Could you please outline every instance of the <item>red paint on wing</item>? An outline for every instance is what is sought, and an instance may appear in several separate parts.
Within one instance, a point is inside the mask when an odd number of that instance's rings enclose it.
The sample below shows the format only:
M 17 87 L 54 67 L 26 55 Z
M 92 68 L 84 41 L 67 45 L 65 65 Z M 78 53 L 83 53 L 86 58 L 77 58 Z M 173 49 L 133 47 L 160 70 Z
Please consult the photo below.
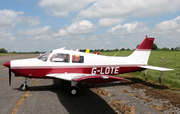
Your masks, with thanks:
M 98 75 L 94 75 L 94 76 L 78 77 L 71 80 L 79 82 L 92 83 L 107 83 L 117 81 L 123 81 L 121 80 L 125 81 L 129 81 L 126 79 L 121 78 L 110 76 L 104 76 Z

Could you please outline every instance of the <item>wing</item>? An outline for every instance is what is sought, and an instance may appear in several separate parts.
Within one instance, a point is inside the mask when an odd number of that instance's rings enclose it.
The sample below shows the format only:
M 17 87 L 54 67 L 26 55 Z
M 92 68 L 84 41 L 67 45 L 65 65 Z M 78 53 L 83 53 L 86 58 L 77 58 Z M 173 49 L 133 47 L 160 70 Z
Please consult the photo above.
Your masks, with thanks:
M 106 75 L 97 75 L 87 74 L 71 73 L 64 73 L 66 74 L 62 73 L 58 73 L 54 74 L 48 74 L 45 76 L 50 77 L 60 79 L 71 81 L 81 82 L 90 83 L 105 83 L 117 81 L 123 81 L 121 80 L 125 81 L 127 81 L 129 80 L 117 77 Z
M 149 66 L 139 66 L 142 68 L 155 70 L 160 71 L 170 71 L 175 69 L 170 69 L 161 67 Z

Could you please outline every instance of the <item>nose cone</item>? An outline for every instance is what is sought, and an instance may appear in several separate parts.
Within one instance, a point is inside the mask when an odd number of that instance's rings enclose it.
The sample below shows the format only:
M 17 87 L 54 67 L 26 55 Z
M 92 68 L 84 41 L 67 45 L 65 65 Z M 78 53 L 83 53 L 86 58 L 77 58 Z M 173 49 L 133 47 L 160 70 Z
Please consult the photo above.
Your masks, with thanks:
M 3 65 L 7 67 L 10 67 L 10 61 L 7 62 L 3 64 Z

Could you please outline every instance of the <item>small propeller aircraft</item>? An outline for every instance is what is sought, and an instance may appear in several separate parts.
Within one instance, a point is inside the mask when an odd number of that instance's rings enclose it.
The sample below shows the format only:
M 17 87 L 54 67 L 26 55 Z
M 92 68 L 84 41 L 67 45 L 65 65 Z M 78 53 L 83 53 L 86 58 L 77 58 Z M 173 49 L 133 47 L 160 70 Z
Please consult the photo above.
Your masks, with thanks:
M 10 61 L 3 64 L 4 66 L 9 67 L 9 85 L 11 85 L 11 72 L 13 72 L 16 76 L 20 76 L 25 77 L 25 82 L 21 86 L 21 90 L 25 91 L 28 90 L 27 82 L 27 78 L 53 78 L 71 82 L 71 87 L 69 93 L 72 97 L 78 95 L 79 91 L 77 84 L 78 82 L 93 83 L 105 83 L 124 80 L 128 80 L 126 79 L 125 79 L 113 76 L 118 74 L 131 72 L 140 71 L 147 69 L 149 69 L 161 71 L 169 71 L 174 69 L 163 68 L 161 67 L 148 66 L 148 61 L 151 50 L 154 40 L 154 38 L 150 38 L 146 37 L 133 53 L 129 56 L 125 57 L 113 57 L 100 55 L 96 53 L 95 54 L 80 52 L 78 51 L 66 50 L 63 48 L 53 50 L 43 54 L 36 58 L 27 59 L 15 60 Z

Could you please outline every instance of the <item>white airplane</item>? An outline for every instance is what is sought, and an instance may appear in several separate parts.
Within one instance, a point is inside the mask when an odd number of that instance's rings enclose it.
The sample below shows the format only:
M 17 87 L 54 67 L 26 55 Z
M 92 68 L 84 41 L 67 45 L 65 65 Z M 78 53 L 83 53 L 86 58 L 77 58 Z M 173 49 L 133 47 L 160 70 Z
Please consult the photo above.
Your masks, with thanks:
M 7 62 L 3 64 L 4 66 L 9 67 L 9 85 L 11 85 L 11 71 L 16 75 L 14 76 L 19 76 L 26 77 L 24 84 L 21 85 L 21 90 L 25 91 L 28 90 L 27 82 L 27 78 L 53 78 L 71 82 L 71 87 L 69 93 L 72 97 L 78 95 L 79 91 L 77 84 L 78 82 L 93 83 L 104 83 L 117 81 L 126 80 L 126 79 L 121 78 L 113 76 L 118 74 L 131 72 L 140 71 L 147 69 L 151 69 L 161 71 L 169 71 L 174 69 L 170 69 L 159 67 L 149 66 L 148 61 L 151 50 L 154 40 L 154 38 L 150 38 L 146 37 L 143 41 L 131 55 L 127 57 L 115 57 L 105 56 L 97 54 L 86 53 L 82 52 L 69 50 L 65 50 L 64 48 L 57 49 L 52 51 L 50 51 L 36 58 L 28 59 L 14 60 Z

